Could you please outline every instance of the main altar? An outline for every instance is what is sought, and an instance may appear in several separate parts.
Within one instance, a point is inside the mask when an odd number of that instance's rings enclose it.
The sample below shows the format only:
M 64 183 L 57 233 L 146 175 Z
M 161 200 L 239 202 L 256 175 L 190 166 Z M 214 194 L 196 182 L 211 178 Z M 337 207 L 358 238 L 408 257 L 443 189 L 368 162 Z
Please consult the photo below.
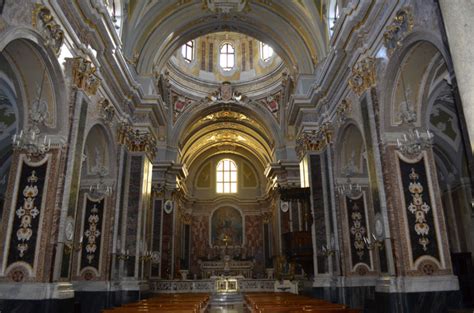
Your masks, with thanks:
M 200 267 L 201 271 L 202 278 L 206 279 L 211 278 L 215 276 L 234 276 L 246 278 L 251 278 L 254 265 L 254 262 L 251 260 L 236 260 L 232 259 L 228 254 L 221 260 L 209 260 L 201 261 Z

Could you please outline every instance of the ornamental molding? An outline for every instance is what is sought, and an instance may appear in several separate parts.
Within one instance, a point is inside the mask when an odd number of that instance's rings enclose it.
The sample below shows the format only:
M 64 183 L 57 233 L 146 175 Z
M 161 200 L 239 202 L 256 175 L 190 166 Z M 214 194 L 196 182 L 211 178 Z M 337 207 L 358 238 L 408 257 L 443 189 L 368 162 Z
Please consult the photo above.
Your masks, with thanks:
M 364 91 L 375 85 L 376 81 L 375 66 L 375 58 L 371 57 L 366 57 L 358 62 L 352 67 L 352 71 L 351 76 L 348 83 L 350 87 L 356 94 L 360 96 Z
M 95 95 L 100 85 L 101 80 L 96 72 L 96 67 L 93 66 L 92 62 L 82 57 L 76 57 L 66 60 L 71 62 L 72 76 L 72 83 L 78 88 L 83 90 L 90 95 Z
M 220 14 L 240 13 L 242 12 L 247 13 L 251 11 L 250 4 L 250 0 L 202 0 L 202 9 L 213 13 Z
M 61 47 L 64 41 L 64 32 L 59 24 L 57 24 L 52 15 L 50 10 L 45 6 L 37 3 L 34 8 L 32 12 L 32 26 L 37 29 L 42 35 L 44 39 L 44 44 L 52 48 L 56 55 L 59 55 Z
M 341 125 L 342 124 L 345 122 L 348 116 L 352 111 L 352 105 L 351 101 L 347 99 L 343 99 L 336 109 L 336 120 L 337 124 Z
M 311 130 L 307 131 L 303 131 L 296 139 L 296 146 L 295 151 L 301 160 L 307 152 L 322 152 L 326 147 L 326 146 L 332 142 L 333 128 L 330 122 L 325 122 L 320 126 L 316 129 Z
M 234 89 L 230 82 L 224 81 L 218 89 L 206 96 L 201 102 L 206 103 L 210 105 L 220 103 L 235 103 L 244 104 L 249 102 L 249 98 L 238 91 Z
M 383 35 L 383 43 L 387 50 L 387 53 L 390 57 L 398 47 L 402 46 L 402 42 L 405 37 L 413 30 L 414 24 L 414 20 L 411 7 L 406 7 L 397 11 L 397 12 L 391 24 L 385 27 L 386 30 Z
M 155 157 L 157 148 L 157 142 L 154 136 L 148 131 L 135 128 L 129 124 L 123 122 L 118 129 L 117 137 L 118 139 L 118 143 L 126 146 L 129 151 L 134 152 L 145 152 L 152 160 Z
M 114 106 L 113 106 L 108 99 L 104 98 L 99 101 L 98 102 L 97 104 L 99 111 L 100 118 L 102 118 L 108 126 L 112 125 L 114 117 L 116 113 Z

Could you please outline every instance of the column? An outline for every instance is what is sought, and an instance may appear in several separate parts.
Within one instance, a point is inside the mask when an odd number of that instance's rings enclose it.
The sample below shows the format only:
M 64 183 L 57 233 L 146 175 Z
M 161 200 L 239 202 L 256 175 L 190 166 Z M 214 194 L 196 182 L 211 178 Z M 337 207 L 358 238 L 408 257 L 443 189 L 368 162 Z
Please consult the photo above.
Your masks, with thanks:
M 474 33 L 474 3 L 470 0 L 439 0 L 439 5 L 441 9 L 452 59 L 458 87 L 463 106 L 463 110 L 470 141 L 471 149 L 474 147 L 474 89 L 471 87 L 474 86 L 474 62 L 472 56 L 472 52 L 474 49 L 474 43 L 471 37 L 464 35 Z

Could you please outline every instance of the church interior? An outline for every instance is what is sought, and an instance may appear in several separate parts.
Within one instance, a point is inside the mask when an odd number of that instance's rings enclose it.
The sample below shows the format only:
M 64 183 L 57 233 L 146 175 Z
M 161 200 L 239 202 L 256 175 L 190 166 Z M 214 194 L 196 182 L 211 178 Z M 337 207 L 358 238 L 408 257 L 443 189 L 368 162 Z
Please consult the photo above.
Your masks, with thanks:
M 474 95 L 474 2 L 467 0 L 1 0 L 0 5 L 0 313 L 203 312 L 327 312 L 451 313 L 472 312 L 474 305 L 474 203 L 473 199 Z

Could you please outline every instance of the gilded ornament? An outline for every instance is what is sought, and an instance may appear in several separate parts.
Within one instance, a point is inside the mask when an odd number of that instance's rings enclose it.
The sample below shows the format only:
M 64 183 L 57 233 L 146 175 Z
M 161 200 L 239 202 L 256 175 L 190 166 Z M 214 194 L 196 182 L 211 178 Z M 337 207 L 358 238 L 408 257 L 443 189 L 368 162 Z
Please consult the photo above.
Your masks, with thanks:
M 402 45 L 403 40 L 412 30 L 414 26 L 414 20 L 413 15 L 410 8 L 406 7 L 399 10 L 393 20 L 391 24 L 386 27 L 386 30 L 383 35 L 383 42 L 389 56 L 393 54 L 394 50 L 398 47 Z
M 375 66 L 375 58 L 371 57 L 367 57 L 356 63 L 354 66 L 353 65 L 351 76 L 349 80 L 349 85 L 354 92 L 359 96 L 366 90 L 375 85 L 376 81 Z
M 92 62 L 81 57 L 76 57 L 71 59 L 72 67 L 72 77 L 73 83 L 76 87 L 85 91 L 91 95 L 95 95 L 100 85 L 101 80 L 98 76 L 96 72 L 96 68 L 92 64 Z
M 332 143 L 333 128 L 332 123 L 326 122 L 320 126 L 316 129 L 309 131 L 304 131 L 296 140 L 296 152 L 301 159 L 308 152 L 320 152 L 324 150 L 328 144 Z
M 59 55 L 61 47 L 64 41 L 64 33 L 60 25 L 55 22 L 50 10 L 43 5 L 37 3 L 32 13 L 32 26 L 39 29 L 43 36 L 45 41 L 45 45 L 52 48 L 56 55 Z
M 117 133 L 118 143 L 126 146 L 129 151 L 136 152 L 144 152 L 151 158 L 149 159 L 154 159 L 156 154 L 157 146 L 156 140 L 153 135 L 149 132 L 138 129 L 133 128 L 130 124 L 122 123 L 118 129 Z

